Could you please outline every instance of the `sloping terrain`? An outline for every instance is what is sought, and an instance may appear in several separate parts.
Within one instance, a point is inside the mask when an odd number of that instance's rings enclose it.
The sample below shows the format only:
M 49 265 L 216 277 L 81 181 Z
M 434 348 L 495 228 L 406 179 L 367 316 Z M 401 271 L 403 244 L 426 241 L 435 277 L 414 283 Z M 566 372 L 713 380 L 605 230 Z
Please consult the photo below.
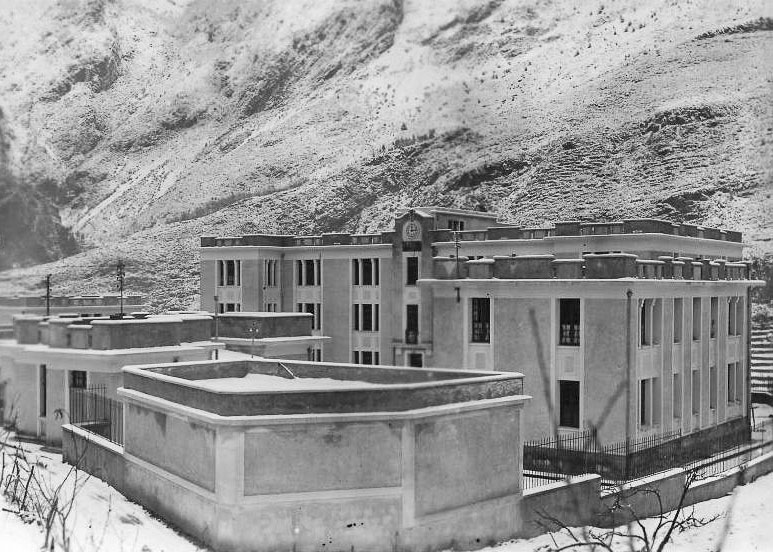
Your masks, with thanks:
M 8 143 L 5 164 L 9 173 L 30 188 L 80 241 L 84 252 L 55 263 L 0 273 L 0 293 L 36 288 L 43 274 L 53 272 L 57 291 L 101 292 L 113 286 L 111 262 L 127 260 L 130 290 L 150 292 L 157 307 L 187 306 L 196 300 L 198 235 L 263 231 L 308 232 L 386 229 L 396 206 L 427 204 L 488 208 L 513 223 L 648 216 L 695 221 L 743 230 L 756 255 L 771 251 L 773 208 L 773 7 L 767 2 L 633 2 L 352 0 L 331 2 L 285 1 L 40 0 L 21 9 L 11 0 L 0 0 L 0 128 Z M 22 265 L 31 260 L 4 248 L 0 254 Z

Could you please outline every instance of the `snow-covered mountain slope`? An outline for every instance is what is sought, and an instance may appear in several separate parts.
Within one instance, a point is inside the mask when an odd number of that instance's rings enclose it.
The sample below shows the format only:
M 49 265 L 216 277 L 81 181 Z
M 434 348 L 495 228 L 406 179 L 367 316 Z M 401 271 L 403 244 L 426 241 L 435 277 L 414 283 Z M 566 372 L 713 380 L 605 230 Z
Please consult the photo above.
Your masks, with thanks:
M 759 252 L 769 250 L 773 231 L 773 6 L 769 2 L 575 1 L 272 0 L 67 0 L 24 3 L 0 0 L 0 129 L 8 141 L 6 165 L 18 181 L 36 188 L 88 251 L 53 265 L 0 274 L 0 292 L 37 285 L 39 274 L 53 271 L 60 290 L 104 291 L 111 283 L 108 265 L 119 256 L 126 257 L 137 291 L 149 291 L 158 306 L 185 305 L 194 300 L 197 235 L 265 231 L 310 232 L 385 228 L 396 206 L 426 203 L 491 209 L 512 222 L 651 216 L 698 221 L 743 230 Z

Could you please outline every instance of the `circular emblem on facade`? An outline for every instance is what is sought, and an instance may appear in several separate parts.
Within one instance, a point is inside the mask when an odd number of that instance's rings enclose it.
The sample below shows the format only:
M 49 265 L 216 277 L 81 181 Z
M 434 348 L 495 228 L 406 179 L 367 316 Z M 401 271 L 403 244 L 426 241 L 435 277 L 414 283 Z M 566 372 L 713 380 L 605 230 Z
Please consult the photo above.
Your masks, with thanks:
M 420 240 L 421 234 L 421 227 L 419 223 L 415 221 L 409 221 L 404 225 L 403 230 L 403 237 L 404 241 L 415 241 Z

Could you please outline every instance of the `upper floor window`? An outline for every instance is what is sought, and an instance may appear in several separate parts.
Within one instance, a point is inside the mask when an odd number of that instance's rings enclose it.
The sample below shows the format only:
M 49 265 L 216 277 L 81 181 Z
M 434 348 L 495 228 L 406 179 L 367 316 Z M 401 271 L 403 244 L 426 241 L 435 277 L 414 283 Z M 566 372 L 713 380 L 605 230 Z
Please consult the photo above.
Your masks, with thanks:
M 701 297 L 693 297 L 692 314 L 692 337 L 693 341 L 699 341 L 701 338 Z
M 353 285 L 376 286 L 380 286 L 380 260 L 377 258 L 365 258 L 361 259 L 352 259 L 352 277 Z
M 296 260 L 296 284 L 299 286 L 316 286 L 321 285 L 321 259 L 308 259 L 306 260 Z
M 353 329 L 356 331 L 379 331 L 380 325 L 380 304 L 361 304 L 355 303 L 353 306 Z
M 559 299 L 559 345 L 566 346 L 580 346 L 580 298 L 572 298 L 568 299 Z
M 471 303 L 471 341 L 486 343 L 490 342 L 490 298 L 472 298 Z
M 718 313 L 718 297 L 711 297 L 710 304 L 710 338 L 717 338 Z
M 683 298 L 675 298 L 673 305 L 673 343 L 680 343 L 682 340 L 682 332 L 683 310 Z
M 264 281 L 266 287 L 274 287 L 278 286 L 278 261 L 273 259 L 269 259 L 264 261 Z
M 448 228 L 453 231 L 464 231 L 465 227 L 465 221 L 461 220 L 453 219 L 449 219 L 448 224 Z
M 406 285 L 415 285 L 419 277 L 419 257 L 411 256 L 406 258 Z
M 639 319 L 640 331 L 640 345 L 647 346 L 660 343 L 661 324 L 662 316 L 662 299 L 645 299 L 640 301 L 640 315 Z
M 744 318 L 743 299 L 740 297 L 732 297 L 728 299 L 728 335 L 732 336 L 741 335 L 743 334 Z
M 218 261 L 218 286 L 241 286 L 241 260 L 226 260 L 224 261 Z

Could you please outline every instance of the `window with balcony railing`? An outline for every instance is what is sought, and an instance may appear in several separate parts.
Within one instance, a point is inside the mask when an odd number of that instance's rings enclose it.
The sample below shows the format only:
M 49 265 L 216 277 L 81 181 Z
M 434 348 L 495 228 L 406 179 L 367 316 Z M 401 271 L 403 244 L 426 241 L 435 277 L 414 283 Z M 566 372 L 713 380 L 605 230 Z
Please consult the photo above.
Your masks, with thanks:
M 580 346 L 580 299 L 559 299 L 559 345 L 564 346 Z
M 490 298 L 471 298 L 471 341 L 478 343 L 486 343 L 490 342 Z

